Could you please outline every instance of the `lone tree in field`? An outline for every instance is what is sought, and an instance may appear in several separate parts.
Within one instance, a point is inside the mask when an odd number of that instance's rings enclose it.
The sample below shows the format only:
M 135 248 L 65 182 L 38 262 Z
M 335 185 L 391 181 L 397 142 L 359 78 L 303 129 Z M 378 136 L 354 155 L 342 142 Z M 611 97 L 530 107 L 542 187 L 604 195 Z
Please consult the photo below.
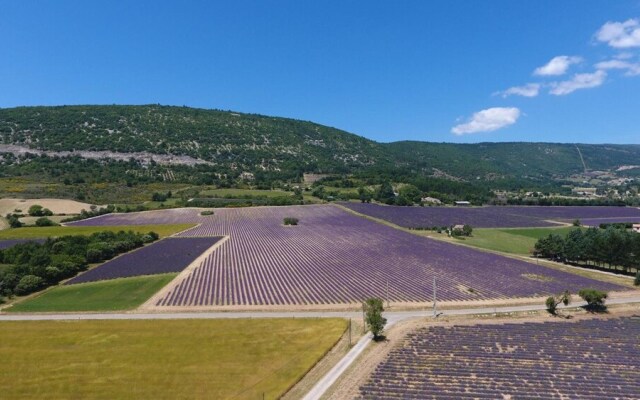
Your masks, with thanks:
M 608 296 L 607 292 L 597 290 L 595 289 L 590 288 L 586 289 L 582 289 L 577 293 L 581 298 L 587 302 L 586 309 L 592 311 L 601 311 L 606 309 L 605 300 Z
M 570 304 L 571 298 L 571 293 L 566 289 L 562 294 L 555 296 L 551 296 L 546 299 L 546 306 L 549 313 L 556 315 L 557 310 L 557 306 L 562 303 L 566 306 Z
M 365 311 L 365 321 L 374 337 L 376 341 L 385 337 L 382 334 L 385 325 L 387 321 L 386 319 L 382 317 L 382 312 L 384 311 L 383 304 L 383 300 L 379 298 L 370 298 L 363 304 Z

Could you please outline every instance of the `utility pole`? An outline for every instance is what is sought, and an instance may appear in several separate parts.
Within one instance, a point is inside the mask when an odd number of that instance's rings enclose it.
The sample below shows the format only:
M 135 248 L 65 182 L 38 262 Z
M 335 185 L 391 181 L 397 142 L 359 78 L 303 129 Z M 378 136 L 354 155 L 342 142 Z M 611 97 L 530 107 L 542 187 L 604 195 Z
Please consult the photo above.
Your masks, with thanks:
M 437 316 L 437 306 L 436 287 L 436 279 L 434 276 L 433 283 L 433 317 L 436 318 Z

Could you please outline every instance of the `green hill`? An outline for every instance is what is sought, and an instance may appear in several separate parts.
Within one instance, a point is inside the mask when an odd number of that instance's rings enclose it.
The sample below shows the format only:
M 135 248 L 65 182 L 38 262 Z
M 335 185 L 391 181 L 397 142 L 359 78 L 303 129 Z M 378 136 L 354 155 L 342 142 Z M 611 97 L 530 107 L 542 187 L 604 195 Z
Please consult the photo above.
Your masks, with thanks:
M 420 176 L 429 179 L 470 182 L 475 185 L 490 182 L 493 187 L 539 185 L 564 179 L 573 174 L 584 172 L 580 151 L 588 170 L 613 170 L 620 166 L 637 164 L 640 157 L 640 145 L 600 145 L 541 143 L 495 143 L 459 144 L 406 141 L 390 143 L 380 143 L 337 129 L 305 121 L 225 111 L 153 105 L 133 106 L 88 106 L 26 107 L 0 109 L 0 161 L 4 167 L 0 175 L 7 177 L 26 176 L 38 173 L 48 176 L 69 179 L 67 172 L 72 171 L 83 180 L 99 175 L 106 181 L 129 175 L 128 179 L 167 180 L 192 183 L 221 179 L 235 180 L 251 172 L 258 181 L 289 180 L 299 179 L 303 173 L 358 174 L 369 177 L 386 175 L 397 179 Z M 40 151 L 39 156 L 27 155 L 15 156 L 28 150 Z

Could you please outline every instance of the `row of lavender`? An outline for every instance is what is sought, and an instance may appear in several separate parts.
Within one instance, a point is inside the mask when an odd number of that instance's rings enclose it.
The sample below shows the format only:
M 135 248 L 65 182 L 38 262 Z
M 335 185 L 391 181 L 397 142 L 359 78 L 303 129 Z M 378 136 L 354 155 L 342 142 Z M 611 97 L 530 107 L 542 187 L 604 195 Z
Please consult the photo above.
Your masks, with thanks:
M 0 240 L 0 250 L 7 249 L 7 248 L 15 246 L 15 245 L 29 242 L 44 243 L 46 239 L 9 239 L 5 240 Z
M 147 275 L 151 275 L 182 271 L 204 252 L 221 239 L 218 237 L 200 237 L 196 238 L 166 238 L 152 244 L 115 258 L 67 281 L 66 285 L 110 279 Z
M 390 206 L 362 203 L 342 203 L 342 205 L 356 212 L 391 222 L 397 225 L 409 228 L 426 228 L 448 226 L 458 224 L 468 224 L 478 228 L 525 227 L 536 227 L 555 226 L 550 220 L 568 222 L 579 218 L 583 223 L 596 226 L 603 222 L 640 222 L 640 209 L 629 207 L 604 207 L 582 206 L 558 207 L 528 206 L 497 206 L 475 207 L 408 207 Z
M 229 236 L 228 240 L 156 303 L 161 306 L 288 305 L 354 303 L 370 296 L 378 296 L 394 302 L 423 302 L 432 300 L 433 278 L 437 281 L 439 299 L 447 301 L 536 296 L 593 286 L 605 290 L 615 290 L 621 287 L 550 269 L 530 263 L 424 238 L 401 231 L 361 218 L 334 206 L 295 206 L 217 210 L 215 216 L 199 226 L 185 232 L 179 236 Z M 281 225 L 284 217 L 297 217 L 301 223 L 295 227 Z
M 360 389 L 361 399 L 501 399 L 505 398 L 574 399 L 638 399 L 640 395 L 640 320 L 636 318 L 598 319 L 575 322 L 557 322 L 422 328 L 408 336 L 402 345 L 392 351 Z

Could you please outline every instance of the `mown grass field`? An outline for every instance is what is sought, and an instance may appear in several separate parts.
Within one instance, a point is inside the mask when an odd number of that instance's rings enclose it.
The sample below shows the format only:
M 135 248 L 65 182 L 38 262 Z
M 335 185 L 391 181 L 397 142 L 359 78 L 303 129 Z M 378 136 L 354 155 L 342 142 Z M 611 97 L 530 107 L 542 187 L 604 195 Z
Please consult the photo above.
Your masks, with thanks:
M 69 312 L 92 311 L 109 311 L 128 310 L 137 308 L 178 275 L 176 273 L 116 279 L 96 282 L 69 285 L 62 285 L 54 287 L 42 293 L 26 299 L 6 309 L 11 312 Z
M 52 237 L 56 237 L 68 235 L 88 235 L 95 232 L 106 231 L 118 232 L 119 231 L 130 231 L 145 233 L 152 231 L 156 232 L 162 237 L 168 236 L 194 226 L 194 224 L 172 224 L 168 225 L 155 225 L 99 226 L 65 226 L 43 227 L 25 227 L 13 229 L 0 230 L 0 240 L 5 239 L 28 239 Z
M 335 344 L 347 328 L 345 319 L 315 319 L 153 320 L 53 321 L 0 322 L 0 358 L 3 362 L 3 372 L 0 377 L 3 398 L 14 399 L 252 399 L 277 399 L 300 379 Z
M 545 237 L 552 233 L 558 234 L 565 237 L 575 227 L 551 227 L 549 228 L 535 228 L 481 229 L 474 229 L 472 236 L 459 239 L 470 245 L 481 248 L 513 254 L 529 254 L 534 247 L 538 239 Z

